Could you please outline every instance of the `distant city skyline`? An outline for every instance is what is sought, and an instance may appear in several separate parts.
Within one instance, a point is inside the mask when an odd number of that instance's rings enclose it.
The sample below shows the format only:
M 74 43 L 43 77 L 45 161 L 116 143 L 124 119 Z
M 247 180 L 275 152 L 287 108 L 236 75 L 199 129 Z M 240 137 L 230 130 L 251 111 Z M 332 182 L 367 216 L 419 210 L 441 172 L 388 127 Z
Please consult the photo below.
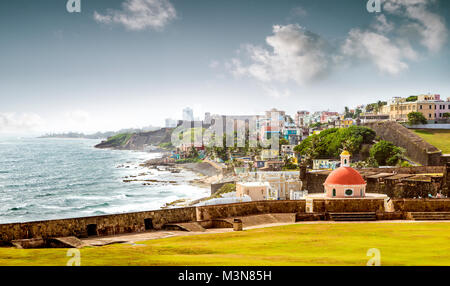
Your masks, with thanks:
M 450 51 L 448 31 L 450 0 L 384 0 L 381 13 L 368 13 L 365 0 L 280 0 L 276 1 L 248 0 L 209 1 L 205 0 L 83 0 L 81 13 L 67 13 L 65 1 L 52 0 L 44 1 L 17 0 L 0 2 L 0 134 L 39 134 L 71 131 L 89 133 L 147 126 L 164 126 L 167 118 L 179 119 L 185 107 L 194 109 L 193 117 L 203 119 L 204 113 L 237 115 L 260 114 L 274 107 L 292 115 L 298 110 L 342 112 L 345 106 L 351 107 L 397 97 L 422 94 L 439 94 L 445 99 L 450 96 Z

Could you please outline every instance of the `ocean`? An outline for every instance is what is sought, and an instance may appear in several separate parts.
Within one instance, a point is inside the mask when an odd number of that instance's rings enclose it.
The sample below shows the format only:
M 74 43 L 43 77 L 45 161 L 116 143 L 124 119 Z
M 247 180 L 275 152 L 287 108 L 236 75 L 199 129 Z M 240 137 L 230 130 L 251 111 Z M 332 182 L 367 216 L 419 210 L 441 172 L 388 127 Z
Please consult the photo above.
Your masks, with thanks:
M 198 174 L 185 170 L 177 174 L 138 166 L 145 161 L 160 156 L 160 154 L 143 152 L 96 149 L 94 145 L 98 144 L 101 140 L 79 139 L 40 139 L 36 138 L 24 139 L 0 139 L 0 223 L 7 223 L 80 217 L 159 209 L 166 203 L 183 198 L 197 199 L 209 195 L 209 189 L 190 185 L 187 181 L 198 178 Z M 143 182 L 123 182 L 126 176 L 136 176 L 127 179 L 146 179 L 164 181 L 148 183 L 151 185 L 143 185 Z M 176 183 L 167 183 L 167 181 L 176 181 Z

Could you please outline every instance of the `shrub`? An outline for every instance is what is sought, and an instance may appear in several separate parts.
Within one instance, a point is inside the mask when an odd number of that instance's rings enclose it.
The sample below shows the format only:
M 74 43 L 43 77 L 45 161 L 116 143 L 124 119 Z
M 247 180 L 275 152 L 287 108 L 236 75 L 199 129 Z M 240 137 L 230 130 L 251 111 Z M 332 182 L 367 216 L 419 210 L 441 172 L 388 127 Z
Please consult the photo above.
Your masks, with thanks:
M 383 166 L 387 165 L 392 166 L 399 164 L 402 160 L 405 151 L 401 148 L 396 146 L 391 142 L 383 140 L 373 145 L 370 151 L 370 156 L 376 160 L 379 165 Z
M 427 124 L 427 120 L 422 113 L 418 112 L 412 112 L 408 114 L 408 123 L 411 125 L 423 124 Z
M 211 198 L 219 198 L 223 196 L 221 195 L 228 193 L 236 191 L 236 185 L 231 183 L 229 183 L 224 185 L 211 196 Z
M 360 126 L 350 126 L 352 127 L 339 129 L 335 128 L 331 128 L 323 131 L 319 134 L 310 136 L 303 141 L 299 145 L 294 148 L 294 151 L 303 156 L 309 156 L 313 159 L 320 157 L 338 158 L 343 148 L 347 149 L 349 152 L 354 154 L 359 153 L 363 144 L 371 144 L 375 138 L 376 134 L 372 129 Z

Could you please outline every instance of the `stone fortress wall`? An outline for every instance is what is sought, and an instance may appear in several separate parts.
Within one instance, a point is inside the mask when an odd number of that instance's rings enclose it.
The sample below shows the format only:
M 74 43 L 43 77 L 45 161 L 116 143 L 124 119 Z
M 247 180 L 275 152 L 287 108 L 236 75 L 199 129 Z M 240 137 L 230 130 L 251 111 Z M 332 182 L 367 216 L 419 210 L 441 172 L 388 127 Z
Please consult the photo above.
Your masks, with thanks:
M 193 222 L 200 222 L 204 223 L 218 219 L 238 217 L 262 214 L 270 214 L 291 213 L 296 215 L 296 220 L 315 220 L 322 215 L 322 220 L 327 213 L 334 212 L 348 213 L 353 212 L 376 212 L 379 219 L 406 219 L 406 212 L 424 211 L 431 212 L 450 212 L 450 199 L 390 199 L 390 204 L 394 208 L 386 212 L 386 202 L 382 199 L 313 199 L 313 205 L 314 213 L 306 213 L 306 200 L 290 201 L 263 201 L 207 206 L 170 209 L 90 217 L 7 224 L 0 225 L 0 244 L 7 244 L 14 240 L 40 238 L 45 239 L 72 236 L 81 238 L 95 235 L 104 236 L 164 229 L 165 224 Z
M 392 198 L 425 198 L 430 194 L 434 196 L 441 190 L 444 194 L 448 195 L 448 190 L 450 174 L 450 165 L 446 166 L 425 166 L 401 168 L 371 168 L 358 170 L 367 183 L 366 193 L 376 193 L 385 194 Z M 331 171 L 326 171 L 308 172 L 303 166 L 300 176 L 303 182 L 303 188 L 310 193 L 323 193 L 324 189 L 323 184 Z
M 413 132 L 405 127 L 395 122 L 387 121 L 368 123 L 364 125 L 374 130 L 381 139 L 392 142 L 397 146 L 405 148 L 409 157 L 414 161 L 425 166 L 440 166 L 443 162 L 442 151 L 424 140 Z

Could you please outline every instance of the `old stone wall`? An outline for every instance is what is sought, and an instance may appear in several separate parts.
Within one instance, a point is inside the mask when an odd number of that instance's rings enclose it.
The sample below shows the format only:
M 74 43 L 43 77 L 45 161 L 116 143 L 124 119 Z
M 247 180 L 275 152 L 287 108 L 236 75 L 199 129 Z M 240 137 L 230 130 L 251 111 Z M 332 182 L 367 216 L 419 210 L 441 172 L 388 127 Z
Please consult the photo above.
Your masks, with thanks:
M 407 212 L 450 212 L 450 199 L 393 199 L 392 202 L 396 211 Z
M 297 201 L 262 201 L 242 203 L 229 204 L 197 207 L 197 220 L 201 221 L 204 220 L 210 220 L 219 218 L 223 218 L 239 216 L 244 216 L 260 214 L 275 213 L 304 213 L 306 204 L 304 200 Z
M 429 194 L 435 196 L 439 191 L 444 190 L 446 182 L 446 167 L 442 166 L 420 166 L 418 167 L 410 167 L 400 168 L 396 167 L 390 168 L 375 168 L 361 169 L 359 171 L 367 183 L 366 192 L 369 193 L 376 193 L 385 194 L 392 198 L 409 198 L 428 197 Z M 324 171 L 320 172 L 308 172 L 304 175 L 305 179 L 303 182 L 304 189 L 311 193 L 323 193 L 324 189 L 323 184 L 330 173 L 330 171 Z M 378 174 L 392 174 L 391 177 L 398 174 L 411 175 L 418 174 L 444 174 L 444 177 L 429 178 L 422 180 L 412 180 L 407 178 L 407 176 L 403 179 L 391 180 L 389 175 L 378 178 L 373 178 L 371 177 Z
M 88 236 L 88 227 L 93 232 L 95 231 L 97 235 L 103 236 L 124 233 L 141 232 L 146 230 L 146 221 L 148 229 L 161 229 L 164 224 L 175 222 L 183 222 L 194 221 L 196 217 L 195 208 L 181 208 L 177 209 L 172 209 L 111 215 L 68 219 L 42 221 L 21 223 L 5 224 L 0 225 L 0 241 L 9 241 L 17 239 L 60 237 L 69 236 L 84 237 Z
M 384 212 L 384 199 L 322 199 L 313 199 L 313 210 L 315 213 L 336 212 L 334 213 L 357 212 Z
M 324 219 L 324 214 L 330 212 L 376 212 L 380 219 L 403 219 L 406 212 L 431 212 L 450 211 L 450 199 L 393 199 L 388 203 L 392 206 L 392 210 L 384 210 L 384 199 L 313 199 L 313 214 L 305 213 L 306 204 L 305 200 L 293 201 L 264 201 L 219 205 L 161 210 L 122 214 L 79 218 L 8 224 L 0 225 L 0 244 L 19 239 L 47 239 L 57 237 L 75 236 L 81 238 L 90 235 L 97 235 L 102 236 L 145 231 L 153 229 L 157 230 L 162 229 L 165 224 L 198 221 L 206 227 L 230 227 L 229 223 L 220 220 L 225 218 L 274 213 L 296 213 L 296 220 L 315 220 Z
M 437 166 L 441 165 L 441 158 L 442 152 L 437 148 L 424 140 L 413 132 L 398 123 L 389 121 L 379 122 L 367 123 L 365 125 L 374 130 L 381 139 L 391 142 L 398 146 L 405 148 L 409 157 L 416 162 L 426 166 Z

